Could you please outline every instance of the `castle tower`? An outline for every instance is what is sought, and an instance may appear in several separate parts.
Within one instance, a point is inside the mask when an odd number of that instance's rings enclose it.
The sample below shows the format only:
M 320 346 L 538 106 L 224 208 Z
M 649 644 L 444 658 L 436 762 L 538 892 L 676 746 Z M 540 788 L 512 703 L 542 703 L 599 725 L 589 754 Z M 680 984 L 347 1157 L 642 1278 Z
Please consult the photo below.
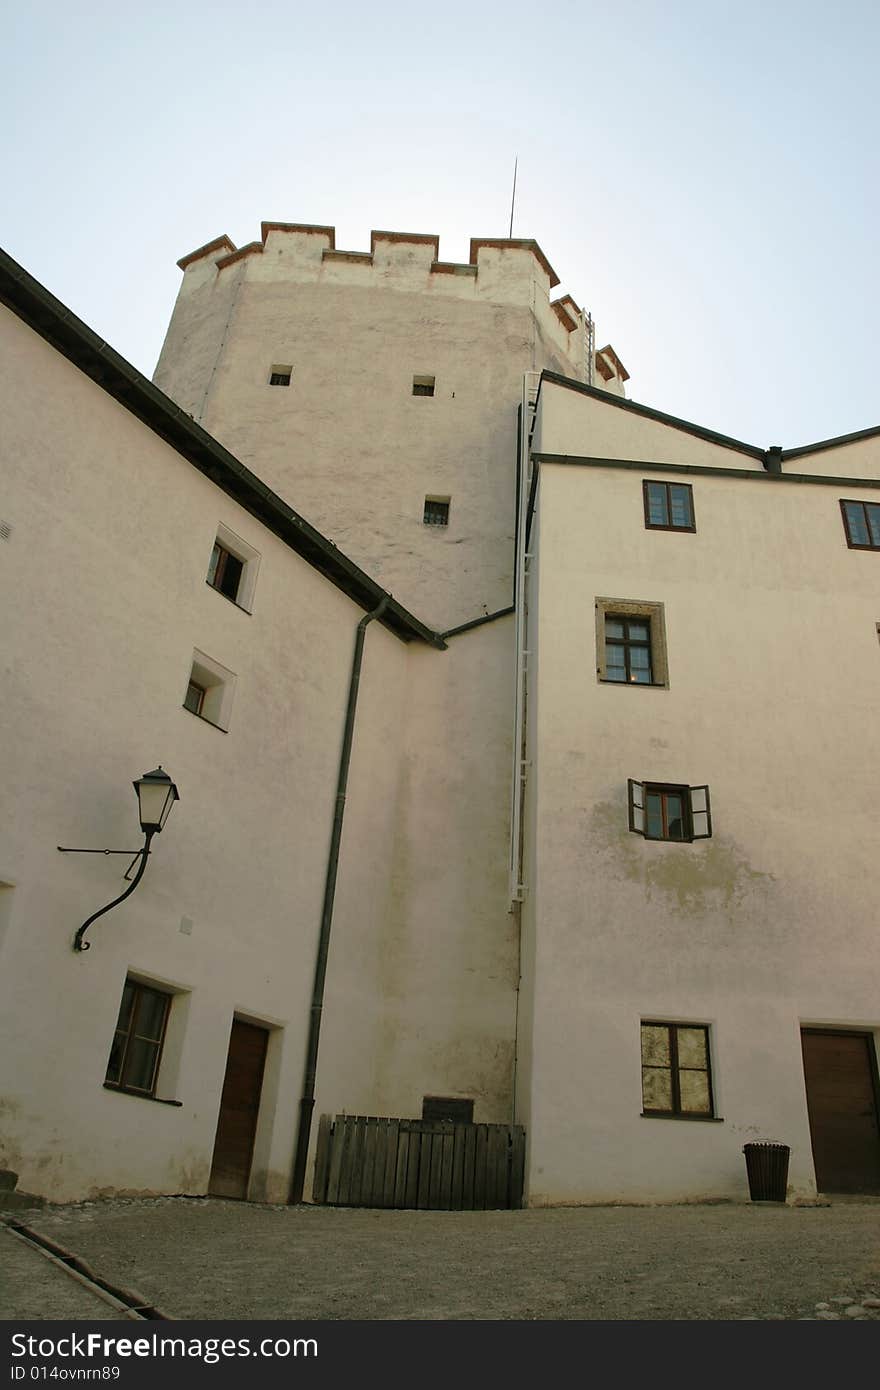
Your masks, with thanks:
M 423 620 L 443 631 L 511 604 L 515 514 L 517 413 L 524 372 L 546 369 L 622 394 L 626 373 L 612 353 L 596 354 L 594 372 L 588 372 L 584 313 L 569 295 L 550 301 L 559 279 L 535 241 L 473 239 L 468 264 L 443 262 L 437 236 L 373 231 L 369 253 L 336 250 L 334 228 L 263 222 L 261 240 L 238 249 L 223 236 L 181 259 L 184 277 L 155 375 L 156 383 L 255 473 Z

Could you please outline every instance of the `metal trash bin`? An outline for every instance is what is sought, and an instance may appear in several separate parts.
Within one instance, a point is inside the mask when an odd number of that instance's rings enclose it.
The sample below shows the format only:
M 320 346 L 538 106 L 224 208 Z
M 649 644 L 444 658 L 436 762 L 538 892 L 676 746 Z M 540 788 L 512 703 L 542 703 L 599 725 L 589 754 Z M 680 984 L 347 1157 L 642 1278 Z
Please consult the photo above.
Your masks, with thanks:
M 761 1142 L 745 1144 L 743 1150 L 746 1162 L 751 1201 L 769 1201 L 786 1202 L 790 1147 L 783 1144 Z

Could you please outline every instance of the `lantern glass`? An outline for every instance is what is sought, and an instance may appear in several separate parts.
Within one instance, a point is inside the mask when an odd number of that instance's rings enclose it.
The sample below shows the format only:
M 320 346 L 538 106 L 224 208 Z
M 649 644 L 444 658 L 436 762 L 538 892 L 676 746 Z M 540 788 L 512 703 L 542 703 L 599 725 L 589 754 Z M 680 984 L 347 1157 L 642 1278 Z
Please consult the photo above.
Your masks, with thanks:
M 144 833 L 161 831 L 167 819 L 174 801 L 179 799 L 179 794 L 175 785 L 171 779 L 160 767 L 152 772 L 145 774 L 133 784 L 139 800 L 139 813 L 141 828 Z

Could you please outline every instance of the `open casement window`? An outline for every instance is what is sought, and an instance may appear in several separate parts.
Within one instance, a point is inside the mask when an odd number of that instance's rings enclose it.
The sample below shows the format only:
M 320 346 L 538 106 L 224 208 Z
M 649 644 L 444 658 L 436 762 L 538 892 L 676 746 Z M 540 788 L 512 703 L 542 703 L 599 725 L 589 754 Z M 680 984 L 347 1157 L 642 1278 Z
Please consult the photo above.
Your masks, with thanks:
M 700 1118 L 710 1118 L 714 1115 L 709 1047 L 708 1026 L 651 1022 L 641 1023 L 642 1098 L 643 1114 Z
M 651 783 L 628 779 L 628 797 L 629 829 L 647 839 L 684 842 L 711 837 L 712 831 L 709 790 L 707 785 L 691 787 L 684 785 Z
M 845 500 L 841 499 L 840 503 L 845 529 L 848 548 L 880 550 L 880 503 Z

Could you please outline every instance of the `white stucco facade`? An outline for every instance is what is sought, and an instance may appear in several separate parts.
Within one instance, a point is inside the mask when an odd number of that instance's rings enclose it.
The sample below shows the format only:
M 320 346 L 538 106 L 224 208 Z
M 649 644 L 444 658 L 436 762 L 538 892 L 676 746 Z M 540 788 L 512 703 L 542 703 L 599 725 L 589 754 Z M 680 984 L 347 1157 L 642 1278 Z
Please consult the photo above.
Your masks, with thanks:
M 543 383 L 537 432 L 540 453 L 566 462 L 540 462 L 530 568 L 529 706 L 524 999 L 529 1067 L 520 1077 L 519 1105 L 530 1134 L 529 1194 L 532 1202 L 741 1198 L 746 1194 L 743 1144 L 769 1141 L 790 1145 L 789 1195 L 810 1197 L 816 1190 L 801 1052 L 802 1027 L 876 1032 L 878 945 L 873 873 L 878 851 L 872 772 L 878 753 L 880 555 L 848 548 L 838 500 L 849 495 L 880 502 L 880 452 L 876 438 L 810 455 L 810 477 L 832 475 L 826 483 L 796 481 L 800 458 L 774 477 L 743 452 L 553 383 Z M 710 1117 L 675 1118 L 643 1115 L 639 1023 L 652 1020 L 708 1026 L 714 1101 Z M 593 616 L 599 599 L 662 605 L 667 639 L 668 689 L 600 680 L 603 638 Z M 679 845 L 648 840 L 628 828 L 629 778 L 661 784 L 710 786 L 712 837 Z M 642 483 L 651 478 L 692 485 L 696 532 L 653 531 L 645 526 Z
M 599 349 L 588 372 L 584 318 L 534 242 L 473 241 L 469 264 L 441 262 L 436 237 L 374 232 L 370 252 L 339 252 L 332 228 L 263 223 L 261 241 L 237 250 L 225 237 L 191 254 L 152 386 L 5 257 L 2 268 L 3 521 L 2 722 L 6 795 L 0 838 L 0 1160 L 25 1190 L 61 1201 L 106 1194 L 208 1192 L 234 1020 L 269 1034 L 245 1192 L 252 1200 L 287 1201 L 298 1143 L 316 960 L 330 881 L 334 884 L 305 1197 L 310 1197 L 319 1115 L 418 1116 L 425 1096 L 472 1102 L 475 1122 L 524 1125 L 528 1148 L 525 1200 L 532 1204 L 747 1199 L 743 1143 L 771 1139 L 791 1146 L 789 1197 L 811 1198 L 817 1187 L 800 1045 L 803 1028 L 873 1040 L 878 1031 L 873 785 L 880 681 L 880 547 L 848 546 L 840 499 L 880 503 L 879 431 L 775 455 L 625 401 L 626 371 L 612 348 Z M 713 1104 L 701 1117 L 643 1113 L 640 1028 L 664 1022 L 707 1038 Z M 90 929 L 88 953 L 70 949 L 77 926 L 122 890 L 127 859 L 59 853 L 56 847 L 140 848 L 133 779 L 161 762 L 181 791 L 135 893 Z M 171 999 L 153 1097 L 104 1082 L 125 980 Z M 710 788 L 712 835 L 689 843 L 651 840 L 631 829 L 629 784 Z M 648 686 L 606 680 L 605 614 L 647 613 L 657 680 Z M 682 531 L 646 527 L 644 481 L 689 486 L 696 526 Z M 338 860 L 330 852 L 356 633 L 367 614 Z M 524 652 L 518 648 L 514 598 L 518 498 L 528 509 Z M 518 419 L 525 376 L 527 398 L 541 381 L 530 454 L 518 483 Z M 235 601 L 210 581 L 219 543 L 243 566 Z M 523 770 L 522 841 L 511 856 L 511 787 Z M 425 498 L 449 500 L 448 526 L 424 524 Z

